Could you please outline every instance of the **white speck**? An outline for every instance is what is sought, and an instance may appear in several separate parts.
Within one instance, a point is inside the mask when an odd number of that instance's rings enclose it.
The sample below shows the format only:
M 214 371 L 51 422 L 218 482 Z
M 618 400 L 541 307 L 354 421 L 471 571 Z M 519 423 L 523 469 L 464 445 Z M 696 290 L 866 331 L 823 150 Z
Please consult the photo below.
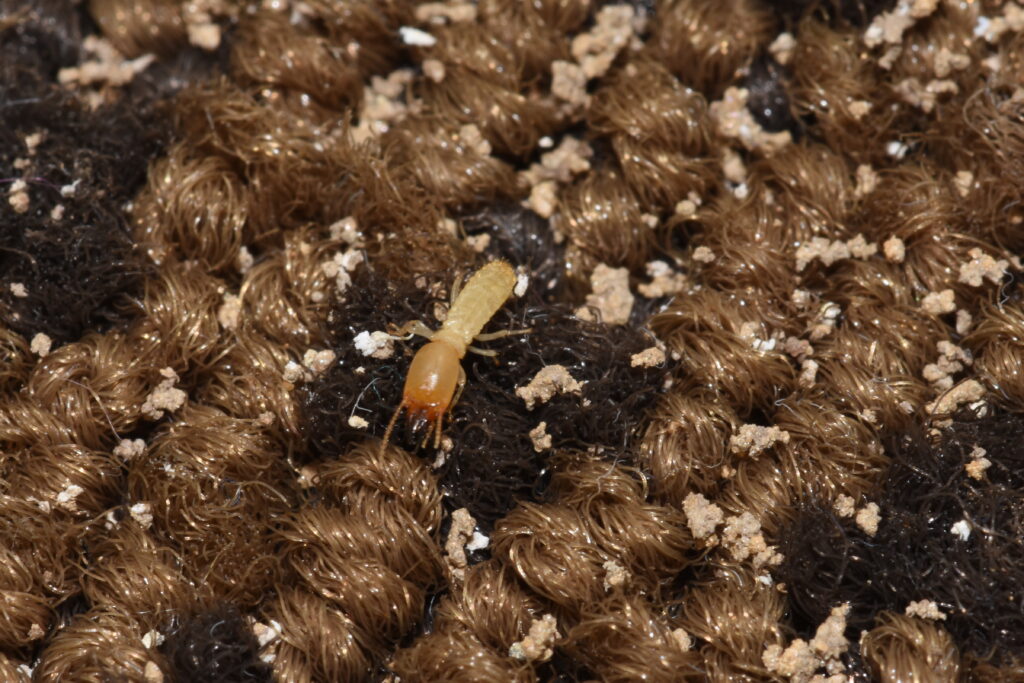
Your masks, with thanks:
M 285 365 L 283 376 L 286 382 L 294 383 L 300 380 L 303 376 L 303 367 L 294 361 L 290 361 Z
M 746 183 L 741 183 L 733 189 L 733 194 L 737 199 L 742 200 L 746 198 L 749 194 L 749 189 Z
M 777 341 L 774 337 L 766 340 L 760 339 L 754 339 L 752 345 L 755 350 L 761 352 L 769 352 L 775 349 Z
M 465 546 L 465 550 L 472 552 L 484 549 L 488 547 L 490 542 L 489 537 L 479 532 L 474 530 L 473 535 L 469 542 Z
M 365 429 L 369 427 L 368 421 L 361 417 L 356 415 L 351 415 L 348 420 L 348 426 L 358 429 Z
M 963 541 L 967 541 L 971 532 L 969 524 L 966 520 L 960 520 L 951 527 L 950 532 L 957 536 Z
M 153 524 L 153 517 L 149 503 L 138 503 L 129 507 L 129 512 L 132 518 L 144 528 L 148 529 Z
M 77 188 L 81 181 L 81 179 L 77 179 L 72 183 L 61 187 L 60 192 L 63 197 L 69 197 L 73 196 L 77 192 Z
M 756 578 L 759 582 L 766 586 L 770 586 L 773 585 L 773 581 L 770 575 L 761 575 Z
M 991 19 L 986 16 L 979 16 L 974 27 L 973 32 L 974 37 L 982 37 L 988 33 L 991 23 Z
M 891 141 L 886 144 L 886 153 L 890 156 L 896 159 L 902 159 L 906 154 L 909 149 L 907 145 L 899 141 Z
M 164 642 L 165 638 L 162 634 L 155 630 L 151 630 L 142 637 L 142 643 L 147 649 L 151 649 L 155 647 L 159 647 Z
M 538 146 L 544 149 L 548 149 L 553 147 L 554 143 L 553 139 L 549 136 L 543 136 L 538 142 Z
M 522 297 L 526 293 L 529 282 L 529 278 L 524 272 L 517 275 L 516 285 L 513 290 L 516 297 Z
M 437 41 L 435 37 L 428 33 L 414 27 L 402 26 L 399 30 L 402 40 L 407 45 L 425 47 L 431 47 L 435 45 Z

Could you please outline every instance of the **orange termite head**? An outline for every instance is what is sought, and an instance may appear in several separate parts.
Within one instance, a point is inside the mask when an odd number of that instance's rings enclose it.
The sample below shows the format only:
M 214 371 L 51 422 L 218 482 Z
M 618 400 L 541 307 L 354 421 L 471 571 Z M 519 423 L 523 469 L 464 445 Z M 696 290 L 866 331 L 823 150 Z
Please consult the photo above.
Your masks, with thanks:
M 460 356 L 453 346 L 443 341 L 431 341 L 416 353 L 407 375 L 401 403 L 390 420 L 384 436 L 382 448 L 388 443 L 394 426 L 401 411 L 405 408 L 415 433 L 426 424 L 428 428 L 426 438 L 430 437 L 430 430 L 434 430 L 435 447 L 439 446 L 443 418 L 451 406 L 460 378 Z

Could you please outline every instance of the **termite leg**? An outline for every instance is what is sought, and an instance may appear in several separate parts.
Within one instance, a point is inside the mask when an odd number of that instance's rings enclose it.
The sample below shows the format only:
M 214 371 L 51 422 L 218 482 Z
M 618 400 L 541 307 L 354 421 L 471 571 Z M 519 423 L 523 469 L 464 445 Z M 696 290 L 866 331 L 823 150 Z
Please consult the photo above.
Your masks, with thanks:
M 484 356 L 489 357 L 495 357 L 498 355 L 496 351 L 493 350 L 483 349 L 470 345 L 466 347 L 468 351 Z
M 434 448 L 439 450 L 440 446 L 443 418 L 446 413 L 450 413 L 458 402 L 460 398 L 467 381 L 467 377 L 463 368 L 459 365 L 459 377 L 455 393 L 451 402 L 450 402 L 447 410 L 439 415 L 437 419 Z
M 527 329 L 511 330 L 503 330 L 490 333 L 479 334 L 473 339 L 476 341 L 491 341 L 513 335 L 522 334 L 528 334 L 533 332 L 532 328 L 525 328 Z
M 392 339 L 399 340 L 410 340 L 415 334 L 431 340 L 435 332 L 420 320 L 413 320 L 406 323 L 393 331 L 389 331 L 389 335 Z
M 392 416 L 386 428 L 381 445 L 381 454 L 383 455 L 389 441 L 397 420 L 401 413 L 407 406 L 407 401 L 403 398 L 402 402 L 398 406 Z

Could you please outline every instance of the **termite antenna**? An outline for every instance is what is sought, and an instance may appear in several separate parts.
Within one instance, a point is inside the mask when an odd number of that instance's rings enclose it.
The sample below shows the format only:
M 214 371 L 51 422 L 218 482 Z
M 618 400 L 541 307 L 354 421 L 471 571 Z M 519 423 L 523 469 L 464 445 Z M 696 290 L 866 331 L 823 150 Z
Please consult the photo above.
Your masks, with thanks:
M 404 397 L 402 401 L 398 406 L 392 416 L 386 428 L 382 441 L 380 451 L 382 456 L 390 440 L 391 435 L 396 424 L 397 420 L 404 408 L 408 405 Z

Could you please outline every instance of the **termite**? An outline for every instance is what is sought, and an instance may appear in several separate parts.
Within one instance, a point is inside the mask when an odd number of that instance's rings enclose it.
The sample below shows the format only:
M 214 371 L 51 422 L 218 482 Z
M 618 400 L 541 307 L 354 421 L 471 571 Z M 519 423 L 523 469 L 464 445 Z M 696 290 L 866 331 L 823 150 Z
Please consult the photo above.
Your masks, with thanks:
M 400 329 L 405 340 L 417 333 L 430 341 L 415 354 L 406 377 L 402 400 L 390 420 L 383 437 L 382 450 L 386 447 L 398 418 L 404 408 L 416 430 L 426 422 L 428 428 L 422 444 L 427 443 L 433 430 L 435 448 L 439 447 L 444 416 L 457 403 L 466 382 L 466 376 L 460 362 L 469 350 L 485 356 L 495 356 L 497 352 L 475 348 L 469 344 L 474 341 L 487 341 L 514 334 L 527 333 L 531 330 L 508 330 L 485 334 L 479 333 L 513 292 L 517 278 L 510 264 L 504 261 L 492 261 L 475 272 L 460 292 L 457 280 L 453 286 L 452 303 L 441 329 L 433 331 L 420 321 L 408 323 Z

